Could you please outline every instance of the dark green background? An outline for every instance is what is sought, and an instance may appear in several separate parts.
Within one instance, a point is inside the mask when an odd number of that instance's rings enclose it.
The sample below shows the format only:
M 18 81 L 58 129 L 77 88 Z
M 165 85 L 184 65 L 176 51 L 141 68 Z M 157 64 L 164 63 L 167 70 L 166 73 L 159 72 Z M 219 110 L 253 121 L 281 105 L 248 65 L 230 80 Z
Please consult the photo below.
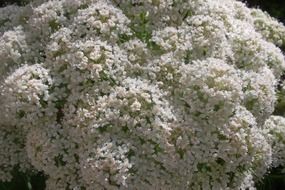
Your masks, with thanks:
M 0 190 L 43 190 L 45 186 L 44 182 L 44 178 L 43 174 L 31 175 L 23 174 L 16 172 L 15 177 L 13 181 L 9 183 L 0 183 Z M 241 0 L 244 2 L 250 7 L 258 7 L 267 12 L 285 24 L 285 0 Z M 264 179 L 258 186 L 258 190 L 285 190 L 285 175 L 280 173 L 281 168 L 275 168 L 271 173 L 267 175 Z M 15 3 L 19 5 L 23 5 L 30 0 L 0 0 L 0 7 L 9 4 Z

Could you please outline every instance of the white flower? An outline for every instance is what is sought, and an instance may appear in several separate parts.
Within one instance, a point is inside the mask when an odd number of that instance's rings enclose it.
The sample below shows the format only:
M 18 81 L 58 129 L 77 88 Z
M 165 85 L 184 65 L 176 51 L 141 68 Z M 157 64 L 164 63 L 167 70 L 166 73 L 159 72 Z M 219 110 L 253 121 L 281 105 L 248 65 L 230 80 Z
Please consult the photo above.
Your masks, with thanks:
M 275 167 L 282 166 L 284 166 L 285 162 L 285 153 L 284 149 L 285 145 L 285 118 L 280 116 L 272 116 L 268 119 L 267 119 L 263 127 L 263 132 L 265 135 L 268 141 L 272 147 L 272 157 L 273 163 L 271 164 Z
M 224 122 L 233 112 L 236 106 L 240 104 L 241 100 L 243 99 L 242 86 L 242 82 L 238 72 L 231 66 L 227 64 L 222 60 L 210 58 L 203 61 L 196 61 L 192 64 L 183 65 L 180 69 L 182 76 L 180 81 L 181 85 L 181 91 L 182 97 L 180 97 L 189 107 L 189 111 L 193 118 L 199 121 L 204 121 L 209 123 L 215 123 Z
M 284 118 L 272 115 L 276 106 L 280 111 L 283 103 L 284 86 L 281 82 L 285 67 L 285 59 L 279 47 L 284 45 L 285 27 L 265 13 L 258 9 L 247 8 L 244 3 L 232 0 L 40 0 L 35 0 L 25 6 L 9 6 L 0 8 L 0 62 L 0 181 L 11 181 L 13 172 L 17 169 L 22 172 L 42 172 L 47 176 L 46 189 L 115 189 L 206 189 L 254 189 L 254 183 L 262 178 L 269 168 L 284 164 Z

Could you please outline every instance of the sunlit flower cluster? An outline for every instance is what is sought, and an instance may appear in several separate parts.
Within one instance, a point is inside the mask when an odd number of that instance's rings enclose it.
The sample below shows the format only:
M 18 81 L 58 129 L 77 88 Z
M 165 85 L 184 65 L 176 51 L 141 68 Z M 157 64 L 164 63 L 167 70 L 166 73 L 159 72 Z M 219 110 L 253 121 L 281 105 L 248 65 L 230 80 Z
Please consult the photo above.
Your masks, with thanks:
M 43 173 L 46 177 L 46 188 L 52 190 L 59 189 L 86 190 L 115 189 L 153 189 L 226 190 L 255 189 L 255 185 L 271 168 L 285 165 L 285 118 L 273 115 L 276 106 L 282 103 L 282 75 L 285 69 L 285 59 L 279 47 L 285 46 L 285 27 L 279 22 L 260 10 L 247 8 L 245 4 L 233 0 L 36 0 L 24 6 L 8 6 L 0 9 L 0 181 L 10 181 L 15 171 L 27 173 Z

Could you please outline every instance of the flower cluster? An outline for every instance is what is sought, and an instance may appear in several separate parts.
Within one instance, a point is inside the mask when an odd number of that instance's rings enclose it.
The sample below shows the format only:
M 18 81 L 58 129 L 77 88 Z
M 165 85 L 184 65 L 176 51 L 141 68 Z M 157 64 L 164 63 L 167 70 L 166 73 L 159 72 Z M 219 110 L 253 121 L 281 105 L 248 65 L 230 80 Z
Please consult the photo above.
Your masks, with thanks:
M 260 180 L 271 167 L 285 166 L 285 118 L 273 115 L 276 106 L 279 108 L 285 98 L 278 89 L 282 81 L 282 74 L 285 69 L 285 59 L 279 47 L 285 45 L 285 27 L 265 13 L 260 10 L 247 8 L 243 3 L 232 0 L 36 0 L 24 6 L 8 6 L 0 9 L 0 149 L 0 181 L 11 181 L 14 170 L 29 173 L 43 172 L 46 177 L 46 188 L 51 190 L 60 189 L 191 189 L 222 189 L 227 190 L 254 189 L 254 184 Z
M 272 149 L 272 165 L 275 167 L 277 167 L 281 165 L 284 166 L 285 164 L 284 159 L 285 161 L 285 153 L 284 149 L 285 145 L 285 121 L 284 117 L 278 116 L 272 116 L 265 122 L 263 132 L 265 135 L 268 141 L 271 145 Z

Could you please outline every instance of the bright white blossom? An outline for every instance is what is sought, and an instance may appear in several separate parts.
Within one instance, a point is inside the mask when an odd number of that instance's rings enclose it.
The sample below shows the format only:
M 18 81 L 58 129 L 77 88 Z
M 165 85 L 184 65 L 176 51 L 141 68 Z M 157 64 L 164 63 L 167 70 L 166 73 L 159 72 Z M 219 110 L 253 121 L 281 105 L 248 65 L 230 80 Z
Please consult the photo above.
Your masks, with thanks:
M 280 116 L 272 116 L 268 119 L 267 119 L 264 125 L 263 133 L 266 134 L 266 138 L 267 138 L 272 147 L 272 165 L 276 167 L 282 165 L 280 166 L 284 166 L 285 164 L 285 118 Z
M 0 9 L 0 181 L 11 181 L 15 170 L 23 172 L 42 172 L 46 177 L 46 188 L 50 190 L 61 189 L 99 189 L 136 189 L 141 190 L 145 189 L 238 190 L 255 189 L 254 185 L 264 176 L 269 169 L 285 164 L 285 119 L 281 116 L 273 116 L 275 107 L 283 104 L 284 95 L 281 83 L 285 67 L 285 59 L 280 47 L 285 45 L 285 27 L 279 22 L 260 10 L 247 8 L 243 3 L 233 0 L 35 0 L 25 6 L 7 6 Z

